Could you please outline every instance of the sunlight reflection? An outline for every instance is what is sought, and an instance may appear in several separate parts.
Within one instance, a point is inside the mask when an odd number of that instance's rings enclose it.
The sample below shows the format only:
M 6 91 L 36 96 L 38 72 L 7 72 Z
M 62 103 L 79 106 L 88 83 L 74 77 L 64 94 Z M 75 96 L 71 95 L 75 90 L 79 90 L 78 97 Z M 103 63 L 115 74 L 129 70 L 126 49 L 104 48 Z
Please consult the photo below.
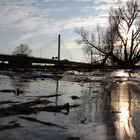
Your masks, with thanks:
M 132 121 L 131 112 L 132 114 L 131 109 L 131 98 L 130 94 L 131 94 L 129 91 L 129 87 L 128 83 L 119 84 L 117 91 L 117 94 L 119 94 L 120 101 L 118 103 L 120 113 L 119 114 L 119 120 L 116 126 L 118 130 L 118 133 L 117 131 L 119 138 L 119 139 L 124 140 L 125 138 L 127 139 L 131 139 L 133 140 L 136 134 L 135 133 L 134 126 Z
M 123 70 L 118 70 L 120 71 L 115 72 L 115 76 L 120 77 L 129 77 L 129 73 Z

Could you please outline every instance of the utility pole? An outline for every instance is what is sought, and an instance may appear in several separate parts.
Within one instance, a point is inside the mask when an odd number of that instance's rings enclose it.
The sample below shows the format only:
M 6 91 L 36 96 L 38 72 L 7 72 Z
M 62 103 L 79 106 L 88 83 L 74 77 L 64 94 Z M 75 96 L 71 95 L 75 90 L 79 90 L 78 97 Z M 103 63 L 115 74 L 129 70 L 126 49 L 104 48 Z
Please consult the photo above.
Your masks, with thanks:
M 58 59 L 60 62 L 60 33 L 58 36 Z

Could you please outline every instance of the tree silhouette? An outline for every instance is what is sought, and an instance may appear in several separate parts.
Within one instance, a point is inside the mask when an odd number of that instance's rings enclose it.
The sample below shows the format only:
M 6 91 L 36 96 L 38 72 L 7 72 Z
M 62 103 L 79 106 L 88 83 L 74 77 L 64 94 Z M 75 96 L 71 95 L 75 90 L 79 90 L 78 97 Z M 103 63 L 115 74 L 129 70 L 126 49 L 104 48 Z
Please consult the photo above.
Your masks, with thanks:
M 102 31 L 98 26 L 97 30 L 97 34 L 88 31 L 83 28 L 79 29 L 76 29 L 76 31 L 80 36 L 81 38 L 77 41 L 78 43 L 83 45 L 86 51 L 88 50 L 88 54 L 91 50 L 92 51 L 94 52 L 94 56 L 98 57 L 99 61 L 100 61 L 104 64 L 111 64 L 127 66 L 134 65 L 138 63 L 139 63 L 140 59 L 140 2 L 137 0 L 132 0 L 123 4 L 122 2 L 118 2 L 117 4 L 117 8 L 115 7 L 110 10 L 109 17 L 109 25 L 105 32 L 102 32 Z
M 16 47 L 16 48 L 12 53 L 13 55 L 24 56 L 30 56 L 32 51 L 29 47 L 28 45 L 24 44 L 20 44 L 20 45 Z

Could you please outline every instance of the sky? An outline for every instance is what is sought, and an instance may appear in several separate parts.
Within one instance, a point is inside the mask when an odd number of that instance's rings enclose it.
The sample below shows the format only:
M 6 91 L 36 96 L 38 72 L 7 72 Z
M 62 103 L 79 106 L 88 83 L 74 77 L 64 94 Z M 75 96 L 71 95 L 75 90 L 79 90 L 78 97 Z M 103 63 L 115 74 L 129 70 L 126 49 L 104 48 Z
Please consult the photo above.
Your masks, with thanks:
M 0 54 L 11 54 L 14 49 L 22 43 L 27 44 L 32 50 L 32 56 L 39 57 L 48 58 L 57 57 L 57 42 L 58 34 L 62 35 L 61 36 L 61 59 L 68 59 L 73 61 L 77 61 L 81 62 L 86 61 L 82 50 L 82 46 L 76 44 L 76 40 L 80 37 L 74 32 L 75 28 L 85 27 L 91 30 L 95 30 L 98 24 L 104 28 L 107 26 L 107 19 L 110 8 L 116 0 L 0 0 Z

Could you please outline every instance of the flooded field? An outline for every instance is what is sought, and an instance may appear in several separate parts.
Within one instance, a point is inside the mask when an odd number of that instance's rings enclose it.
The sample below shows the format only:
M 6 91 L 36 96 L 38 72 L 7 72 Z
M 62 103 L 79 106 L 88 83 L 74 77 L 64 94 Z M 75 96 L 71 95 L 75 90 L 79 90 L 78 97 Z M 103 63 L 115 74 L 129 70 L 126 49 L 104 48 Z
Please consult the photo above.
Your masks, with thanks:
M 62 79 L 59 80 L 55 79 L 39 77 L 23 77 L 24 74 L 17 74 L 10 72 L 0 72 L 0 140 L 74 140 L 140 140 L 140 74 L 139 70 L 106 70 L 102 71 L 96 70 L 97 71 L 81 73 L 77 72 L 73 73 L 67 73 L 63 75 Z

